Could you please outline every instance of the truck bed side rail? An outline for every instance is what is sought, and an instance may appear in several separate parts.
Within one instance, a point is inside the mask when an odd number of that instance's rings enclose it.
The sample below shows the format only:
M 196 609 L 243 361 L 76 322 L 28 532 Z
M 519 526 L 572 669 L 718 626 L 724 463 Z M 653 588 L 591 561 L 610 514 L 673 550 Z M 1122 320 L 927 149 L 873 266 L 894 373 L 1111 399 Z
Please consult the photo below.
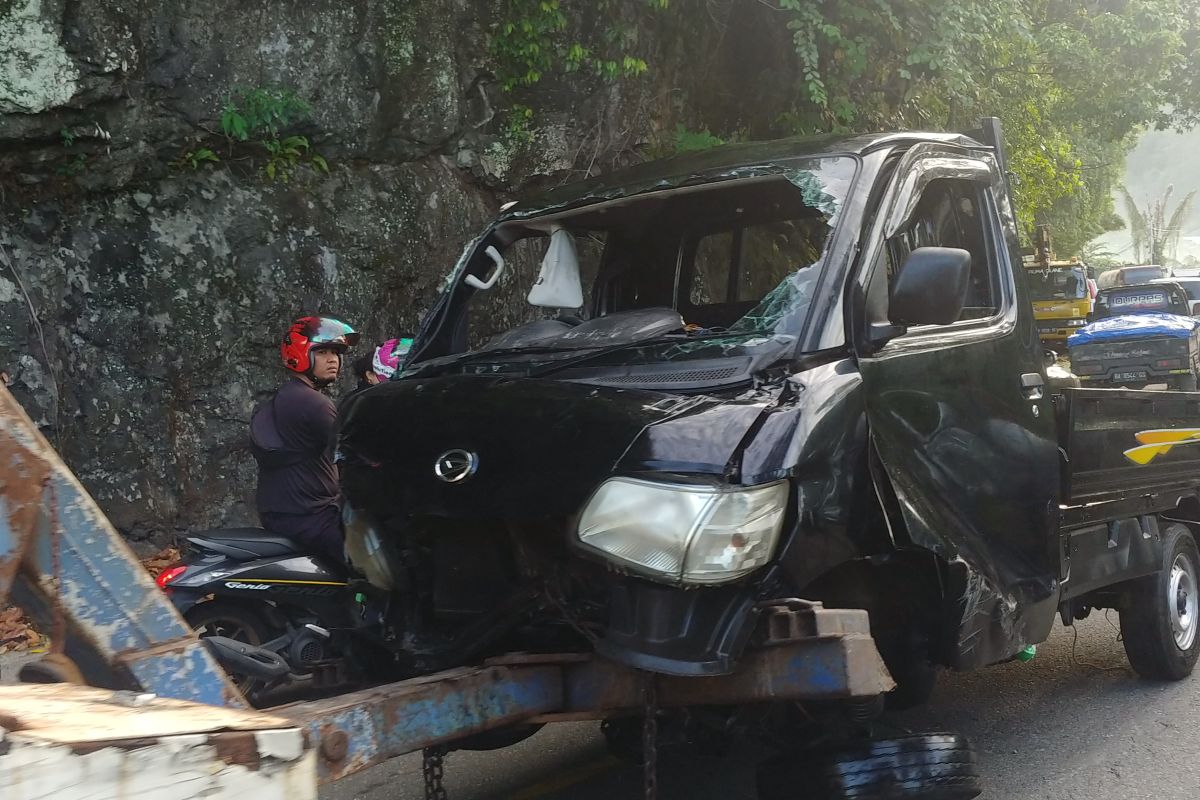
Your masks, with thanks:
M 1062 467 L 1064 503 L 1073 505 L 1111 500 L 1138 495 L 1200 489 L 1200 393 L 1109 389 L 1064 389 L 1059 404 L 1060 439 L 1065 457 Z

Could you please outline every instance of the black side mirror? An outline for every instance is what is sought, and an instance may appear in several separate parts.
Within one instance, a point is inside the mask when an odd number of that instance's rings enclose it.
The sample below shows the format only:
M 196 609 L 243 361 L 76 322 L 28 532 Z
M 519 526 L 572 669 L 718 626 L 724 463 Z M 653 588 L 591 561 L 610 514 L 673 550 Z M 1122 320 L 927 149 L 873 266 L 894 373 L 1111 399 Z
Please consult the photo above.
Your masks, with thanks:
M 958 320 L 964 306 L 969 285 L 971 258 L 969 251 L 956 248 L 924 247 L 912 251 L 905 260 L 894 283 L 889 309 L 889 317 L 893 323 L 912 325 L 947 325 Z

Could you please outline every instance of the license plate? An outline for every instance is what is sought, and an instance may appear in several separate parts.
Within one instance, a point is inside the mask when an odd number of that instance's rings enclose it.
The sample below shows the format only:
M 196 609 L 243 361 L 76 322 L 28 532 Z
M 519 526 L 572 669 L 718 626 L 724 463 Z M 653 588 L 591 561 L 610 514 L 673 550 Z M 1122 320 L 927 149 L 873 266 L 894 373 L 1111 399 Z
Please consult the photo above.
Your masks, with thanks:
M 1118 372 L 1113 374 L 1112 379 L 1115 382 L 1124 382 L 1122 381 L 1139 382 L 1147 380 L 1147 371 L 1126 371 L 1124 372 Z

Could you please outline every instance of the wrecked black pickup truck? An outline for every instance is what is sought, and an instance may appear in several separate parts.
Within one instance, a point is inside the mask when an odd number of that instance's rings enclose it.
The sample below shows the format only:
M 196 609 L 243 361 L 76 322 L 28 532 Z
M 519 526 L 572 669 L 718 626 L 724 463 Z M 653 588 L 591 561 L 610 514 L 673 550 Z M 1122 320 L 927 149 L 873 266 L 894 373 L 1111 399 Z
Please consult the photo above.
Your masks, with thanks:
M 733 146 L 641 166 L 508 207 L 465 251 L 396 379 L 353 396 L 341 413 L 338 451 L 347 506 L 347 548 L 355 565 L 394 600 L 389 624 L 419 670 L 476 662 L 504 652 L 585 654 L 650 674 L 700 682 L 762 668 L 756 654 L 780 643 L 780 610 L 862 608 L 902 703 L 924 699 L 938 664 L 961 671 L 1004 661 L 1047 637 L 1057 616 L 1067 624 L 1097 608 L 1118 609 L 1129 659 L 1142 675 L 1180 680 L 1196 663 L 1200 439 L 1200 397 L 1182 393 L 1073 389 L 1050 393 L 1017 245 L 998 124 L 976 134 L 901 133 Z M 765 718 L 696 691 L 705 712 L 689 716 L 724 728 Z M 827 699 L 816 678 L 780 700 Z M 872 663 L 874 647 L 848 654 L 845 670 Z M 848 718 L 870 717 L 860 697 L 839 706 Z

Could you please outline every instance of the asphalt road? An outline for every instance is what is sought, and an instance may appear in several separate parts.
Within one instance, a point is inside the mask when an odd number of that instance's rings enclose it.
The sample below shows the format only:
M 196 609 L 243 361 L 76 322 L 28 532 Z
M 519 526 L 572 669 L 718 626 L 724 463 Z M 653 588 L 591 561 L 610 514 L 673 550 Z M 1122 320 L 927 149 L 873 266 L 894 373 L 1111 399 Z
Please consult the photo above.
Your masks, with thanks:
M 1133 676 L 1114 628 L 1101 614 L 1079 624 L 1078 646 L 1074 647 L 1072 629 L 1058 629 L 1030 663 L 1012 663 L 963 675 L 943 674 L 931 705 L 922 709 L 888 716 L 886 722 L 915 731 L 952 730 L 968 735 L 977 746 L 987 787 L 983 797 L 992 800 L 1120 800 L 1194 798 L 1200 795 L 1200 675 L 1176 684 L 1147 683 Z M 453 753 L 446 760 L 446 785 L 450 800 L 497 798 L 526 800 L 635 800 L 641 796 L 641 771 L 608 757 L 595 723 L 551 725 L 520 745 L 488 753 Z M 748 746 L 722 757 L 677 751 L 663 755 L 659 796 L 663 800 L 753 800 L 753 750 Z M 423 797 L 419 757 L 408 755 L 323 789 L 320 800 L 418 800 Z

